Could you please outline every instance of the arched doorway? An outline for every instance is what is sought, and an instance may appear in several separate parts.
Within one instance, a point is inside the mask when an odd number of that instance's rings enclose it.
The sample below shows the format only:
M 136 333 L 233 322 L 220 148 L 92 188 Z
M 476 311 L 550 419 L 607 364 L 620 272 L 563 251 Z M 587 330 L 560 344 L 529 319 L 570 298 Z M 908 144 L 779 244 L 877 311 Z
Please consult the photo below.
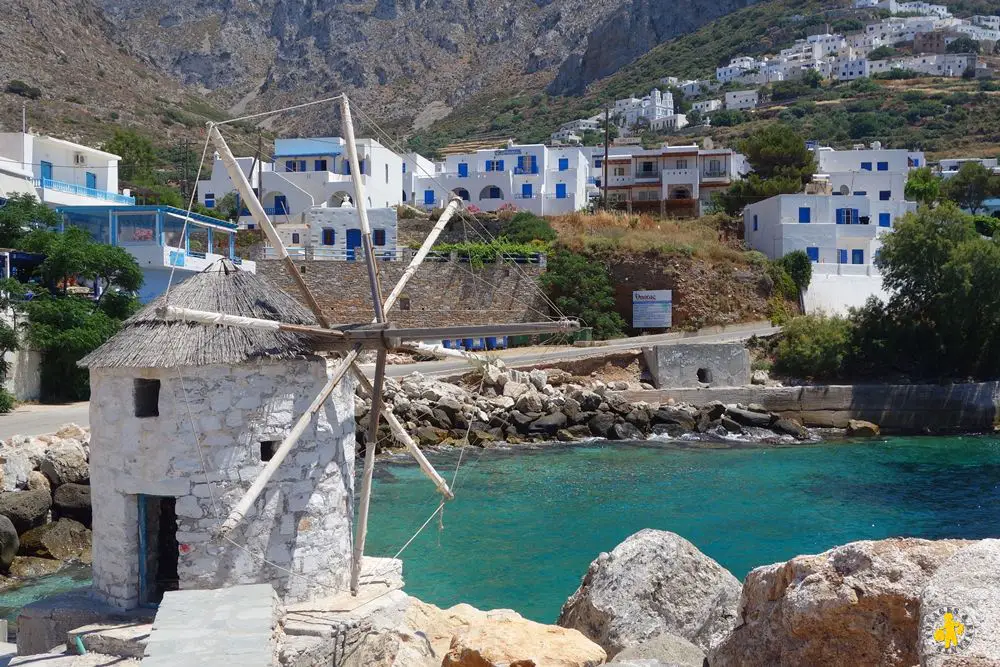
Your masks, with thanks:
M 480 192 L 479 199 L 481 200 L 497 200 L 495 199 L 503 200 L 504 198 L 503 193 L 498 186 L 487 186 Z
M 471 201 L 470 194 L 468 190 L 464 188 L 455 188 L 452 193 L 457 196 L 461 199 L 466 202 Z
M 291 213 L 287 198 L 284 193 L 277 191 L 267 192 L 262 201 L 266 213 L 271 216 L 280 215 L 287 215 Z
M 339 191 L 332 195 L 328 201 L 328 206 L 336 208 L 341 207 L 353 207 L 353 199 L 347 192 Z

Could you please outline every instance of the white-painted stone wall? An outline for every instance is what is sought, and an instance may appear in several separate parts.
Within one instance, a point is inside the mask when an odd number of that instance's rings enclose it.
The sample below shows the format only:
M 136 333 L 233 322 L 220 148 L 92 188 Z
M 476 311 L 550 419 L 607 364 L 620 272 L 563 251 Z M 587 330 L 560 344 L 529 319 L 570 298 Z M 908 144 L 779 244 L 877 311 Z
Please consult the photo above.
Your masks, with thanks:
M 316 358 L 280 362 L 266 361 L 235 366 L 210 366 L 179 369 L 91 369 L 91 473 L 93 513 L 93 589 L 97 596 L 116 606 L 129 609 L 139 604 L 138 494 L 175 497 L 178 526 L 180 589 L 196 589 L 269 582 L 285 602 L 300 601 L 348 588 L 353 522 L 354 437 L 353 382 L 345 378 L 286 459 L 240 527 L 230 535 L 235 544 L 215 538 L 214 532 L 266 464 L 260 461 L 260 441 L 282 439 L 328 379 L 326 361 Z M 133 388 L 135 378 L 160 379 L 159 417 L 135 418 Z M 283 570 L 264 564 L 265 558 Z

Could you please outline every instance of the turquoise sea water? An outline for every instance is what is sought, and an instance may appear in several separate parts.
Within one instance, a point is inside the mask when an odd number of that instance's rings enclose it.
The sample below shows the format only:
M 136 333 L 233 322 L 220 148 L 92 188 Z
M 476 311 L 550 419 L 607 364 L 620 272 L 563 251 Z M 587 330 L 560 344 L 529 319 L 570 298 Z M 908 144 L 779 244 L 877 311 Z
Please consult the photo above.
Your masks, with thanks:
M 1000 536 L 1000 439 L 989 437 L 925 438 L 773 448 L 691 449 L 677 443 L 608 444 L 604 443 L 532 451 L 467 453 L 458 474 L 455 499 L 445 509 L 442 529 L 432 522 L 402 554 L 407 592 L 443 607 L 464 601 L 480 608 L 512 608 L 537 621 L 552 622 L 596 555 L 646 527 L 676 531 L 741 578 L 753 567 L 824 550 L 844 542 L 893 536 L 982 538 Z M 382 466 L 377 473 L 366 553 L 392 556 L 438 505 L 434 488 L 414 465 Z M 433 461 L 450 481 L 458 456 L 435 456 Z
M 741 578 L 753 567 L 823 550 L 849 541 L 897 536 L 982 538 L 1000 536 L 1000 437 L 958 437 L 950 438 L 895 438 L 882 441 L 801 446 L 702 449 L 679 443 L 600 443 L 535 450 L 469 450 L 463 457 L 455 487 L 457 499 L 446 506 L 442 529 L 432 521 L 403 554 L 407 592 L 444 607 L 463 601 L 480 608 L 512 608 L 533 619 L 551 623 L 593 559 L 638 530 L 648 527 L 676 531 Z M 366 552 L 371 555 L 392 556 L 435 509 L 438 501 L 433 487 L 412 464 L 378 465 Z M 0 594 L 0 615 L 11 617 L 19 607 L 38 598 L 89 583 L 87 568 L 73 568 Z M 432 456 L 434 464 L 451 481 L 459 455 Z

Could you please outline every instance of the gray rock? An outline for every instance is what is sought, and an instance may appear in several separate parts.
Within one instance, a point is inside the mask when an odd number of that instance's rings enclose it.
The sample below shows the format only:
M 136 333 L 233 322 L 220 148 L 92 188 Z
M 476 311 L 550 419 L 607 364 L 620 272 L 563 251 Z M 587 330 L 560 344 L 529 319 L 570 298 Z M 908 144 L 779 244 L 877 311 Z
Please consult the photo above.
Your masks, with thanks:
M 567 416 L 561 412 L 554 413 L 541 417 L 533 422 L 530 427 L 530 433 L 538 434 L 552 435 L 567 425 Z
M 20 544 L 17 531 L 10 519 L 5 516 L 0 516 L 0 571 L 7 572 L 18 552 Z
M 462 414 L 463 408 L 463 404 L 454 398 L 449 396 L 445 396 L 437 401 L 437 408 L 448 414 L 449 418 L 453 420 L 458 415 Z
M 515 406 L 517 410 L 526 413 L 538 413 L 543 411 L 544 407 L 541 396 L 533 390 L 521 395 L 516 401 Z
M 598 437 L 604 438 L 608 437 L 610 431 L 615 424 L 616 420 L 615 415 L 607 412 L 602 412 L 597 414 L 589 421 L 588 425 L 592 434 Z
M 623 417 L 632 411 L 632 404 L 625 399 L 621 394 L 613 393 L 608 393 L 605 397 L 605 401 L 610 409 Z
M 878 425 L 868 421 L 851 419 L 848 423 L 847 435 L 854 437 L 875 437 L 880 435 L 880 429 Z
M 702 407 L 699 412 L 700 415 L 707 415 L 709 420 L 715 420 L 721 417 L 726 411 L 726 406 L 721 401 L 715 400 L 703 406 Z
M 575 628 L 603 647 L 612 658 L 627 647 L 637 645 L 665 632 L 681 636 L 706 651 L 723 640 L 737 623 L 741 583 L 730 573 L 683 538 L 671 532 L 646 529 L 631 536 L 609 553 L 603 553 L 591 564 L 579 588 L 564 604 L 558 622 L 560 626 Z
M 545 369 L 548 384 L 555 386 L 560 386 L 569 383 L 572 379 L 573 375 L 568 372 L 561 369 Z
M 57 521 L 33 529 L 21 535 L 19 555 L 29 557 L 52 558 L 60 561 L 83 560 L 90 561 L 91 531 L 80 523 L 70 519 L 63 518 Z
M 536 369 L 532 369 L 529 374 L 530 383 L 539 391 L 542 391 L 548 383 L 548 376 L 544 370 Z
M 471 446 L 483 448 L 488 447 L 499 439 L 492 433 L 485 430 L 473 429 L 469 431 L 468 442 Z
M 53 496 L 53 508 L 58 516 L 73 519 L 89 527 L 91 526 L 92 513 L 91 504 L 91 486 L 75 484 L 65 484 L 57 488 Z
M 599 407 L 603 400 L 601 396 L 593 391 L 586 390 L 582 390 L 571 395 L 571 397 L 579 403 L 581 408 L 585 412 L 589 412 L 596 411 Z
M 29 474 L 33 471 L 34 464 L 28 454 L 11 447 L 0 448 L 0 462 L 2 462 L 2 491 L 11 491 L 27 488 Z
M 448 413 L 441 409 L 436 408 L 432 410 L 431 421 L 433 425 L 439 428 L 447 430 L 452 428 L 453 424 L 452 420 Z
M 726 414 L 741 425 L 757 427 L 769 427 L 774 419 L 770 414 L 747 410 L 736 407 L 727 407 Z
M 756 403 L 751 403 L 746 406 L 746 409 L 752 412 L 770 414 L 766 408 L 760 404 Z
M 989 664 L 1000 665 L 1000 539 L 986 539 L 962 548 L 944 562 L 931 577 L 920 594 L 920 628 L 918 649 L 921 667 L 944 667 L 958 664 L 957 658 L 967 660 L 969 665 Z M 960 650 L 951 656 L 943 651 L 944 645 L 933 637 L 935 629 L 944 627 L 945 608 L 952 608 L 965 615 L 963 625 L 969 625 L 969 631 L 955 637 L 960 640 Z
M 669 633 L 661 633 L 648 640 L 624 649 L 615 657 L 615 661 L 640 660 L 652 660 L 659 664 L 675 665 L 679 667 L 702 667 L 706 657 L 704 651 L 686 639 Z
M 766 385 L 769 380 L 769 373 L 765 370 L 756 370 L 752 372 L 751 379 L 751 385 Z
M 640 440 L 644 439 L 643 433 L 635 426 L 628 422 L 615 423 L 609 431 L 607 437 L 613 440 Z
M 650 429 L 651 420 L 649 412 L 647 408 L 634 407 L 626 416 L 626 421 L 634 426 L 644 433 Z
M 738 434 L 743 433 L 743 428 L 738 422 L 727 416 L 723 415 L 720 419 L 721 425 L 725 430 L 727 432 L 733 434 Z
M 73 440 L 64 440 L 52 444 L 46 452 L 45 458 L 39 463 L 39 469 L 49 480 L 54 488 L 66 483 L 83 483 L 89 481 L 89 468 L 85 450 L 80 442 Z
M 510 398 L 517 399 L 531 390 L 531 385 L 517 382 L 509 381 L 503 386 L 503 395 Z
M 562 407 L 562 411 L 567 417 L 570 422 L 574 424 L 578 424 L 582 421 L 583 413 L 579 402 L 572 398 L 565 398 Z
M 666 423 L 664 424 L 657 424 L 652 427 L 652 434 L 661 436 L 665 435 L 672 438 L 677 438 L 689 432 L 689 431 L 679 424 Z
M 426 426 L 421 426 L 414 430 L 414 435 L 421 446 L 433 446 L 442 442 L 447 436 L 447 431 L 439 428 Z
M 34 470 L 28 474 L 27 481 L 27 486 L 28 490 L 35 490 L 42 489 L 48 492 L 51 492 L 51 485 L 47 478 L 41 472 Z
M 651 418 L 654 424 L 676 424 L 681 426 L 684 430 L 689 431 L 694 430 L 696 423 L 695 419 L 687 412 L 681 409 L 670 406 L 663 406 L 654 412 Z
M 510 413 L 510 422 L 516 427 L 519 432 L 526 433 L 532 422 L 536 418 L 516 410 L 515 410 Z
M 45 523 L 53 499 L 47 490 L 35 490 L 0 493 L 0 515 L 6 516 L 13 524 L 19 534 Z
M 807 430 L 797 421 L 792 419 L 786 419 L 782 418 L 775 421 L 770 428 L 776 432 L 793 436 L 797 439 L 804 440 L 808 438 L 809 434 Z

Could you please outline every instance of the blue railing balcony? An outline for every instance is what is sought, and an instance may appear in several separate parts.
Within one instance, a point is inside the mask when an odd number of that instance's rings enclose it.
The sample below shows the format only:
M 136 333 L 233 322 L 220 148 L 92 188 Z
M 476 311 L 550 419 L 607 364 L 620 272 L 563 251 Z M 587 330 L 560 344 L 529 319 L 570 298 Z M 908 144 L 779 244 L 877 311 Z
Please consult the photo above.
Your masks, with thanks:
M 539 170 L 537 166 L 533 168 L 526 168 L 516 167 L 513 172 L 517 175 L 521 175 L 538 174 Z
M 132 197 L 123 195 L 113 192 L 86 187 L 48 178 L 34 178 L 34 186 L 66 193 L 93 198 L 120 204 L 134 205 L 136 200 Z
M 534 199 L 538 197 L 538 193 L 515 193 L 513 196 L 514 199 L 525 200 L 530 199 Z

